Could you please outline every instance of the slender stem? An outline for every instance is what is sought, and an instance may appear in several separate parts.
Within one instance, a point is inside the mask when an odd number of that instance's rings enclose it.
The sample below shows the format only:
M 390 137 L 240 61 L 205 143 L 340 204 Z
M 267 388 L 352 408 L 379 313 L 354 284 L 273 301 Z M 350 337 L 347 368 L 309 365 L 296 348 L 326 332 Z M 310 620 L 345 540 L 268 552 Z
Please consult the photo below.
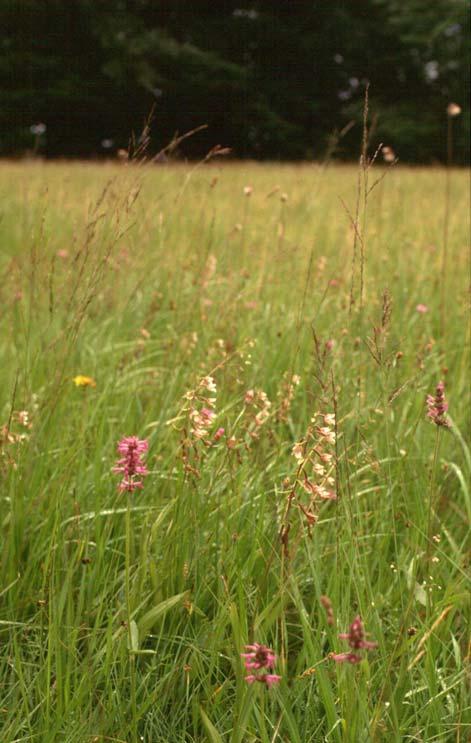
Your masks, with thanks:
M 131 621 L 132 617 L 130 591 L 130 563 L 131 541 L 131 511 L 130 500 L 128 496 L 126 513 L 125 534 L 125 586 L 126 606 L 128 641 L 128 652 L 130 672 L 132 720 L 132 739 L 133 743 L 137 743 L 138 738 L 137 731 L 137 716 L 136 693 L 136 680 L 135 657 L 132 651 L 132 634 Z
M 258 691 L 258 697 L 260 701 L 259 709 L 260 713 L 260 735 L 262 743 L 269 743 L 270 737 L 267 730 L 266 721 L 266 714 L 265 710 L 266 704 L 266 691 L 263 684 L 259 684 L 260 688 Z
M 440 427 L 436 425 L 436 435 L 433 461 L 430 479 L 429 496 L 427 523 L 427 548 L 426 553 L 427 559 L 426 561 L 428 566 L 431 550 L 432 536 L 433 516 L 435 493 L 436 468 L 437 464 L 440 440 Z

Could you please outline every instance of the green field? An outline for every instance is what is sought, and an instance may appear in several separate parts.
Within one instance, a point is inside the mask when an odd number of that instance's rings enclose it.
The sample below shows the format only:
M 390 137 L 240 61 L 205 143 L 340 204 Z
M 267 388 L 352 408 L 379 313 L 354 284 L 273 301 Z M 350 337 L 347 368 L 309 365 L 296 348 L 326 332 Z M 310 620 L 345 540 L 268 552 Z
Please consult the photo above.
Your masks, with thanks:
M 3 164 L 0 176 L 2 303 L 0 344 L 1 432 L 0 742 L 276 743 L 396 741 L 466 741 L 471 723 L 465 673 L 469 656 L 469 520 L 471 516 L 469 430 L 469 175 L 465 171 L 374 166 L 358 175 L 357 168 L 216 163 L 198 167 L 20 163 Z M 149 440 L 143 489 L 130 493 L 118 490 L 116 443 L 125 435 Z M 274 649 L 279 683 L 248 683 L 241 652 L 254 641 Z M 353 652 L 361 662 L 344 663 L 331 657 L 355 649 L 342 637 L 358 614 L 376 647 Z M 439 426 L 427 417 L 426 397 L 444 380 L 449 426 Z M 78 374 L 95 383 L 79 385 Z

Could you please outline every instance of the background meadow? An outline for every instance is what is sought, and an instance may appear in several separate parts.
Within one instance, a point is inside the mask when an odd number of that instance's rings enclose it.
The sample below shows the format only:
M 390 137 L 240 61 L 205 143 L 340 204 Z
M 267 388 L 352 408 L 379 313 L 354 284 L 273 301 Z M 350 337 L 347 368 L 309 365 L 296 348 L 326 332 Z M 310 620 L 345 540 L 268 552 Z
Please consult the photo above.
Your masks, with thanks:
M 185 742 L 466 741 L 470 722 L 465 673 L 469 620 L 468 528 L 471 514 L 469 431 L 469 177 L 465 171 L 374 165 L 367 171 L 351 166 L 228 164 L 216 162 L 204 165 L 4 164 L 0 173 L 2 302 L 0 348 L 1 438 L 0 740 L 5 741 L 106 741 Z M 337 500 L 317 500 L 313 512 L 303 488 L 295 485 L 298 463 L 292 448 L 325 415 L 335 415 L 332 478 Z M 149 440 L 148 475 L 141 492 L 119 493 L 114 467 L 118 439 L 133 435 Z M 247 684 L 241 651 L 252 641 L 274 648 L 279 685 Z M 361 664 L 336 664 L 329 654 L 347 651 L 344 634 L 358 613 L 377 648 L 364 652 Z M 214 413 L 204 439 L 192 434 L 191 405 L 204 405 L 201 380 L 210 374 L 216 386 Z M 451 427 L 441 429 L 428 420 L 425 400 L 444 379 Z M 93 383 L 77 385 L 77 375 L 89 376 Z M 353 228 L 359 196 L 357 238 Z

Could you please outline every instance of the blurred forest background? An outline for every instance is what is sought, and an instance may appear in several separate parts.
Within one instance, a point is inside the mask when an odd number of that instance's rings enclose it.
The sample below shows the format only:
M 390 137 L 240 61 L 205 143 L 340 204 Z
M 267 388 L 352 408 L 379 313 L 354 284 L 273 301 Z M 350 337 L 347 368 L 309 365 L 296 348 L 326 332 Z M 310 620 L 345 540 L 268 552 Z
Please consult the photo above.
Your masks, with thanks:
M 446 160 L 446 106 L 451 100 L 463 107 L 463 115 L 454 121 L 454 162 L 467 163 L 469 136 L 468 68 L 470 4 L 465 0 L 235 0 L 0 0 L 1 55 L 0 64 L 0 155 L 20 155 L 33 152 L 49 157 L 107 157 L 128 146 L 132 131 L 138 136 L 153 106 L 151 146 L 155 153 L 175 135 L 207 123 L 207 129 L 186 140 L 180 149 L 185 157 L 200 157 L 216 144 L 231 147 L 235 156 L 262 159 L 320 159 L 333 146 L 336 134 L 351 121 L 359 122 L 338 141 L 336 156 L 345 159 L 357 157 L 365 83 L 370 82 L 371 109 L 377 116 L 374 140 L 392 146 L 403 162 L 434 162 Z

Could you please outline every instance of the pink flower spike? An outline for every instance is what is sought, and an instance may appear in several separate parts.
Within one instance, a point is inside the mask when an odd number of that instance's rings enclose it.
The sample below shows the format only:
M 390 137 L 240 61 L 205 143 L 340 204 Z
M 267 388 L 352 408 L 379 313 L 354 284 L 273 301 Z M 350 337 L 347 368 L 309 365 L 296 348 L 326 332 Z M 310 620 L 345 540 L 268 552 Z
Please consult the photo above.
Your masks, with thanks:
M 223 427 L 219 427 L 221 428 L 218 428 L 214 436 L 214 441 L 218 441 L 223 437 L 225 433 L 225 429 Z
M 428 306 L 424 304 L 420 303 L 416 306 L 416 311 L 421 314 L 424 314 L 428 312 L 429 310 Z
M 440 381 L 437 385 L 435 395 L 428 395 L 426 400 L 428 409 L 427 416 L 438 426 L 449 427 L 450 424 L 446 416 L 448 408 L 448 404 L 445 397 L 445 386 L 443 381 Z
M 347 635 L 338 635 L 343 639 L 347 639 L 349 643 L 350 647 L 357 649 L 365 648 L 371 643 L 366 643 L 365 639 L 364 627 L 360 616 L 358 615 L 354 620 L 350 626 L 349 631 Z M 375 646 L 374 644 L 371 645 Z
M 125 437 L 118 443 L 117 448 L 119 453 L 122 453 L 127 455 L 130 450 L 134 450 L 138 453 L 142 453 L 148 450 L 148 440 L 141 440 L 135 436 L 131 436 L 129 437 Z
M 112 473 L 119 473 L 123 475 L 122 481 L 117 485 L 120 492 L 133 492 L 137 489 L 142 489 L 143 483 L 141 478 L 149 475 L 148 470 L 145 464 L 141 459 L 141 455 L 148 450 L 148 440 L 141 440 L 134 436 L 129 437 L 125 437 L 118 443 L 117 448 L 118 452 L 123 455 L 112 469 Z
M 261 671 L 262 672 L 250 674 L 244 678 L 250 684 L 256 681 L 265 684 L 268 688 L 280 681 L 281 677 L 276 674 L 265 672 L 274 668 L 276 661 L 276 656 L 273 650 L 262 644 L 255 643 L 245 647 L 248 652 L 241 653 L 241 657 L 245 659 L 245 666 L 247 670 Z
M 251 652 L 241 654 L 241 657 L 246 658 L 245 665 L 249 670 L 251 668 L 257 669 L 266 668 L 273 668 L 276 661 L 276 656 L 272 650 L 266 646 L 259 644 L 255 644 L 253 645 L 247 645 L 245 648 Z
M 348 633 L 343 633 L 339 634 L 339 638 L 343 640 L 347 640 L 350 647 L 353 651 L 373 649 L 377 647 L 377 643 L 365 640 L 366 635 L 361 617 L 358 615 L 353 621 L 349 628 Z M 348 663 L 355 664 L 361 662 L 362 658 L 357 652 L 348 652 L 332 655 L 333 660 L 338 663 Z

